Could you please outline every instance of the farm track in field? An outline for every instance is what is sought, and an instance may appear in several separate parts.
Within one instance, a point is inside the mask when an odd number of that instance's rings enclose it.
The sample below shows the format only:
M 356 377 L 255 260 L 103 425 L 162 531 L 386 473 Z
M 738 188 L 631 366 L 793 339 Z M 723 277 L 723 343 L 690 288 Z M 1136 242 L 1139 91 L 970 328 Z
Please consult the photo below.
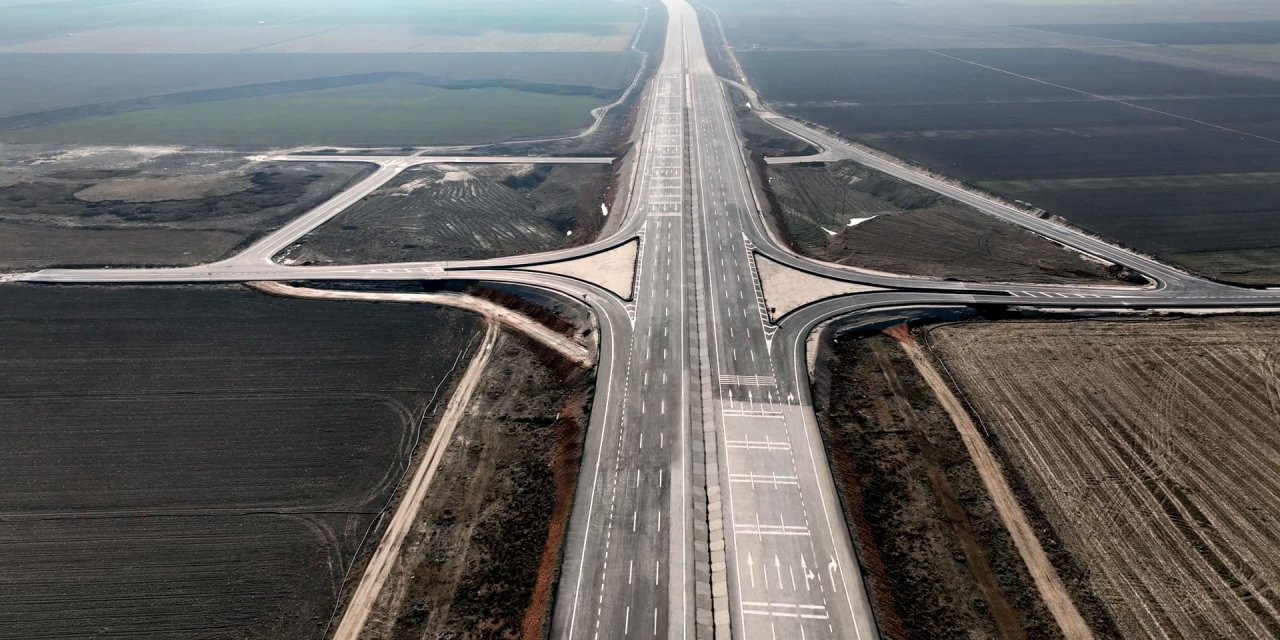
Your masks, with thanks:
M 1100 602 L 1124 638 L 1271 638 L 1280 632 L 1280 566 L 1275 561 L 1280 500 L 1280 439 L 1274 428 L 1280 417 L 1280 326 L 1268 319 L 1212 318 L 1163 321 L 1016 322 L 939 326 L 924 333 L 931 350 L 943 361 L 1023 492 L 1020 500 L 1033 506 L 1050 529 L 1044 535 L 1080 572 L 1067 576 L 1079 595 Z

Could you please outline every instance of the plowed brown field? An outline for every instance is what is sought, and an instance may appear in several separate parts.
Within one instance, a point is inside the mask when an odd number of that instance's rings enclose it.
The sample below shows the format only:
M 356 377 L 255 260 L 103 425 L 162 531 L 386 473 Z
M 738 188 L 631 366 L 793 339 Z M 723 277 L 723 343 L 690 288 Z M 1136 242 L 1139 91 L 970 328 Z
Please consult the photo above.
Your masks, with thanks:
M 942 359 L 1002 458 L 1005 470 L 1023 490 L 1022 501 L 1043 518 L 1041 539 L 1063 551 L 1080 571 L 1074 589 L 1101 602 L 1124 638 L 1273 638 L 1280 635 L 1280 565 L 1276 552 L 1280 532 L 1280 321 L 1256 318 L 1211 318 L 1162 321 L 1023 322 L 940 326 L 924 333 L 932 350 Z

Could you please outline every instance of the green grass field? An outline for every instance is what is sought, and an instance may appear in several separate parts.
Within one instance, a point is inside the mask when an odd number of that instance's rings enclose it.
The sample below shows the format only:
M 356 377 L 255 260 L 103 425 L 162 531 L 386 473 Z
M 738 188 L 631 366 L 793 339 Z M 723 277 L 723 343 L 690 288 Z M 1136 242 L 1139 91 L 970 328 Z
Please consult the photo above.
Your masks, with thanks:
M 64 123 L 0 133 L 0 141 L 81 144 L 168 144 L 246 147 L 284 147 L 298 145 L 377 146 L 476 144 L 571 132 L 590 124 L 590 110 L 606 102 L 600 98 L 527 92 L 500 88 L 448 89 L 398 82 L 382 83 L 177 106 L 80 119 Z

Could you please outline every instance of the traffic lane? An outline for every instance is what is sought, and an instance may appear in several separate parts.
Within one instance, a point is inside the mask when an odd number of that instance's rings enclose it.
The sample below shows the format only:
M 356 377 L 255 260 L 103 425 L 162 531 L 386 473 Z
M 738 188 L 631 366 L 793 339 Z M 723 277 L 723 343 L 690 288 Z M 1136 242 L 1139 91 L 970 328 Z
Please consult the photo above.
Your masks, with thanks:
M 402 173 L 405 167 L 397 165 L 386 165 L 378 168 L 374 173 L 350 188 L 342 192 L 251 245 L 242 252 L 223 261 L 212 263 L 212 265 L 231 265 L 249 262 L 270 263 L 272 257 L 315 228 L 323 224 Z
M 754 582 L 757 558 L 774 555 L 775 573 L 786 565 L 789 579 L 798 566 L 802 579 L 811 576 L 820 553 L 834 569 L 848 564 L 852 551 L 845 529 L 830 527 L 820 476 L 813 473 L 814 464 L 789 423 L 796 419 L 795 408 L 782 401 L 760 311 L 765 304 L 757 296 L 753 272 L 748 284 L 728 276 L 728 263 L 741 253 L 743 262 L 751 263 L 742 218 L 747 210 L 745 192 L 734 177 L 746 168 L 724 161 L 734 154 L 728 148 L 737 138 L 717 137 L 714 125 L 707 131 L 695 121 L 696 146 L 705 179 L 703 188 L 704 210 L 711 218 L 703 229 L 707 243 L 707 282 L 709 289 L 722 288 L 724 296 L 708 295 L 714 323 L 744 332 L 744 339 L 712 350 L 717 369 L 732 384 L 718 386 L 718 424 L 724 446 L 721 455 L 721 478 L 729 493 L 728 540 L 731 602 L 737 616 L 738 637 L 774 637 L 782 620 L 784 638 L 826 631 L 817 637 L 861 636 L 870 622 L 855 618 L 852 606 L 829 611 L 825 590 L 835 596 L 838 586 L 810 578 L 802 595 L 795 589 L 787 594 L 784 584 L 774 581 L 775 594 L 763 590 L 764 581 Z M 757 476 L 795 478 L 791 482 L 759 487 L 753 483 Z M 823 514 L 820 525 L 813 522 L 807 500 L 817 502 Z M 695 112 L 703 122 L 714 117 L 706 108 Z M 763 617 L 768 624 L 750 624 L 745 617 Z M 759 328 L 754 340 L 751 335 L 751 319 Z M 854 577 L 855 590 L 860 594 L 860 578 Z M 734 486 L 746 479 L 746 490 Z M 747 563 L 745 580 L 742 563 Z
M 833 637 L 835 628 L 848 629 L 847 622 L 836 620 L 841 611 L 832 611 L 832 603 L 839 603 L 835 579 L 839 574 L 823 545 L 824 536 L 812 526 L 811 513 L 799 484 L 803 479 L 788 459 L 792 453 L 786 448 L 787 441 L 773 438 L 766 447 L 760 438 L 729 442 L 729 457 L 732 468 L 730 491 L 733 556 L 740 596 L 737 620 L 747 638 L 795 638 L 805 634 L 812 638 Z
M 564 563 L 564 579 L 560 581 L 558 603 L 553 612 L 553 632 L 559 637 L 569 637 L 586 573 L 598 565 L 598 548 L 593 545 L 602 527 L 598 507 L 605 484 L 602 478 L 605 472 L 606 446 L 621 423 L 616 401 L 624 396 L 624 369 L 633 336 L 629 316 L 619 303 L 603 304 L 593 295 L 585 299 L 596 309 L 601 320 L 601 353 L 598 373 L 599 385 L 594 403 L 599 409 L 592 412 L 585 442 L 579 482 L 575 490 L 575 504 L 580 506 L 571 512 L 569 529 L 566 538 L 566 557 Z
M 670 558 L 671 505 L 669 476 L 682 403 L 677 373 L 684 351 L 678 347 L 681 310 L 673 308 L 672 301 L 679 296 L 681 279 L 672 280 L 671 273 L 683 265 L 673 258 L 681 227 L 677 220 L 648 217 L 655 194 L 649 169 L 664 155 L 679 157 L 679 137 L 673 154 L 670 138 L 651 128 L 646 134 L 635 202 L 637 219 L 643 220 L 643 250 L 637 275 L 634 333 L 623 383 L 624 409 L 617 431 L 607 489 L 593 496 L 603 509 L 598 525 L 587 529 L 594 533 L 589 559 L 579 575 L 592 578 L 587 588 L 576 591 L 568 635 L 575 637 L 627 637 L 636 634 L 655 636 L 666 631 L 669 624 L 671 571 L 663 571 Z M 671 88 L 670 79 L 659 77 L 655 97 L 654 122 L 672 106 Z
M 589 530 L 591 539 L 583 540 L 582 586 L 574 593 L 575 608 L 566 637 L 611 637 L 630 634 L 633 623 L 647 622 L 647 628 L 665 629 L 667 592 L 663 584 L 661 567 L 668 555 L 661 535 L 668 483 L 663 480 L 672 429 L 668 416 L 674 416 L 678 399 L 668 391 L 675 356 L 669 329 L 670 306 L 662 304 L 662 292 L 653 279 L 667 259 L 661 227 L 646 234 L 653 239 L 643 259 L 642 272 L 647 273 L 638 291 L 636 324 L 623 375 L 622 416 L 599 461 L 605 478 L 593 496 L 591 508 L 600 514 Z
M 591 626 L 608 631 L 605 637 L 635 633 L 664 633 L 669 623 L 669 531 L 674 524 L 670 513 L 670 473 L 682 405 L 677 372 L 681 370 L 680 331 L 672 331 L 680 313 L 672 304 L 679 294 L 666 276 L 673 247 L 672 236 L 678 233 L 678 225 L 655 219 L 646 231 L 651 259 L 639 293 L 637 322 L 626 415 L 620 432 L 604 533 L 598 544 L 602 543 L 600 585 L 595 595 L 596 617 Z

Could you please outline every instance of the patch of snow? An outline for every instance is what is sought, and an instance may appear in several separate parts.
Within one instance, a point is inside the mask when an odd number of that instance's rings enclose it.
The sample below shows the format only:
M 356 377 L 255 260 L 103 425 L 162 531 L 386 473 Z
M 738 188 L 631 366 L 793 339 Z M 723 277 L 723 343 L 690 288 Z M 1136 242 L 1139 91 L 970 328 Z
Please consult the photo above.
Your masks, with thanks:
M 606 204 L 602 203 L 601 203 L 600 207 L 602 212 L 602 216 L 607 217 L 609 213 L 609 210 Z
M 831 230 L 824 227 L 819 227 L 821 228 L 831 236 L 836 236 L 837 232 Z
M 566 236 L 572 236 L 573 232 L 572 230 L 568 230 L 566 233 Z
M 873 219 L 878 216 L 871 216 L 867 217 L 851 217 L 849 223 L 845 226 L 853 227 L 865 222 Z
M 424 177 L 413 179 L 395 188 L 395 191 L 388 195 L 399 196 L 408 195 L 417 190 L 426 187 L 431 186 L 436 183 L 437 179 L 433 176 L 424 176 Z

